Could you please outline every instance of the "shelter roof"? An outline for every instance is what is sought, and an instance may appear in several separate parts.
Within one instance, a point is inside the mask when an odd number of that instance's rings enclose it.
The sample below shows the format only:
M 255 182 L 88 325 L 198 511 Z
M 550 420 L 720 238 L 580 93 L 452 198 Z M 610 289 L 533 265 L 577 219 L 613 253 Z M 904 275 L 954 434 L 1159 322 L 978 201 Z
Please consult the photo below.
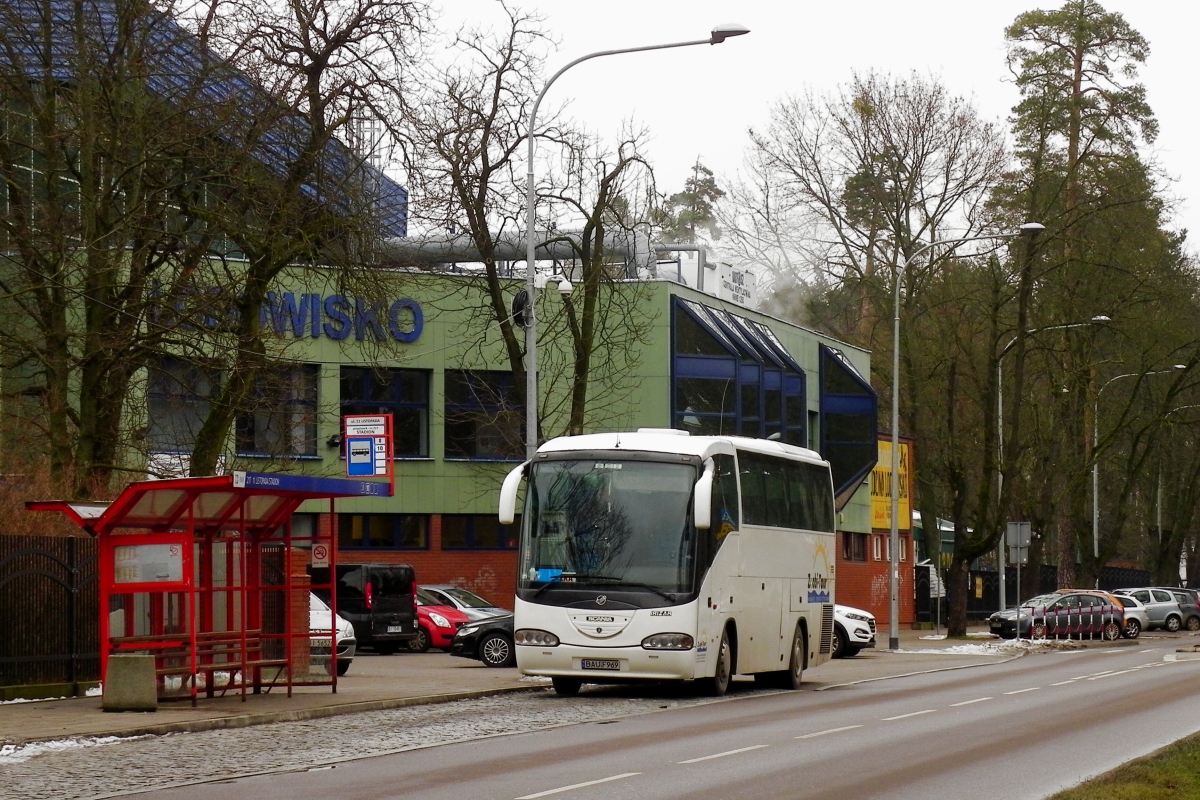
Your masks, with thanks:
M 145 481 L 129 484 L 112 503 L 68 501 L 43 501 L 26 503 L 29 511 L 59 511 L 89 533 L 100 536 L 122 529 L 214 531 L 226 527 L 234 527 L 247 534 L 269 534 L 282 525 L 301 503 L 307 500 L 343 497 L 391 496 L 391 484 L 382 482 L 236 471 L 232 475 Z

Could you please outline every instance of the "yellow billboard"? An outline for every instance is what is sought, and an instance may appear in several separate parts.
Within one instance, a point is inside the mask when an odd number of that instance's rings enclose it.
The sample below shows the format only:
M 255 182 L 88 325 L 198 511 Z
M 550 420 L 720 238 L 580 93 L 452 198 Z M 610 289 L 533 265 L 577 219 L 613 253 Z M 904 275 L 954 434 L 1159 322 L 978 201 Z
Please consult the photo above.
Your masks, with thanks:
M 870 487 L 872 522 L 872 528 L 879 530 L 891 530 L 891 480 L 892 446 L 890 437 L 881 436 L 878 441 L 878 461 L 871 475 Z M 899 442 L 900 451 L 898 493 L 898 528 L 902 531 L 911 531 L 912 511 L 910 500 L 912 493 L 912 461 L 911 442 L 903 440 Z

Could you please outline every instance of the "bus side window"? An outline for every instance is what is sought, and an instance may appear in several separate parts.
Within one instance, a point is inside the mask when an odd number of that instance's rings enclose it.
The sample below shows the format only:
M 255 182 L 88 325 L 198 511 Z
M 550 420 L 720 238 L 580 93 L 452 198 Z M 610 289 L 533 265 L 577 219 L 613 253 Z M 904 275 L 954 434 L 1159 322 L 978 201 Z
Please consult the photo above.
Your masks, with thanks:
M 707 532 L 702 532 L 702 537 L 707 533 L 707 541 L 703 541 L 703 553 L 699 560 L 702 568 L 707 568 L 715 557 L 726 535 L 739 529 L 739 514 L 737 484 L 734 459 L 732 455 L 718 454 L 713 457 L 715 467 L 713 484 L 710 527 Z

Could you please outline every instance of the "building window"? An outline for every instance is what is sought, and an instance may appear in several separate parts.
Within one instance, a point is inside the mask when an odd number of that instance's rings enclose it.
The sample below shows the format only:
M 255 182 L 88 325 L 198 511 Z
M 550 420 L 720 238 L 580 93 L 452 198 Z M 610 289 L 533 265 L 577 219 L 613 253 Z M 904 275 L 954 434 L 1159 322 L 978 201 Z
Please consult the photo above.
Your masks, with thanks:
M 511 372 L 447 370 L 445 374 L 445 458 L 508 460 L 519 460 L 524 453 L 523 408 L 517 401 Z
M 677 299 L 673 307 L 673 426 L 700 435 L 739 435 L 757 438 L 774 437 L 799 446 L 807 445 L 807 418 L 804 372 L 766 325 L 689 300 Z
M 872 538 L 873 559 L 876 561 L 882 560 L 882 552 L 881 541 L 883 537 L 878 535 L 870 537 Z
M 317 456 L 317 393 L 319 369 L 317 365 L 299 365 L 263 370 L 256 382 L 251 401 L 251 408 L 238 414 L 236 420 L 236 441 L 238 456 Z
M 835 495 L 842 501 L 854 492 L 878 462 L 877 419 L 877 396 L 868 382 L 841 351 L 823 344 L 819 346 L 820 380 L 820 453 L 830 462 Z
M 338 519 L 338 549 L 396 549 L 413 550 L 428 549 L 429 537 L 429 517 L 425 515 L 391 514 L 339 514 Z
M 901 562 L 905 562 L 907 559 L 907 546 L 906 541 L 904 537 L 899 537 L 899 553 Z
M 340 412 L 342 416 L 357 415 L 392 414 L 394 454 L 396 458 L 429 457 L 429 372 L 419 370 L 342 367 L 340 374 Z
M 212 401 L 220 387 L 220 371 L 195 365 L 171 356 L 164 356 L 148 368 L 147 400 L 149 421 L 147 440 L 151 452 L 190 453 L 200 428 L 208 416 Z
M 867 535 L 863 533 L 843 532 L 843 559 L 846 561 L 853 561 L 866 562 L 866 539 Z
M 489 515 L 443 515 L 442 524 L 441 549 L 446 550 L 480 549 L 491 550 L 516 549 L 518 541 L 520 522 L 519 516 L 512 525 L 501 525 L 494 514 Z

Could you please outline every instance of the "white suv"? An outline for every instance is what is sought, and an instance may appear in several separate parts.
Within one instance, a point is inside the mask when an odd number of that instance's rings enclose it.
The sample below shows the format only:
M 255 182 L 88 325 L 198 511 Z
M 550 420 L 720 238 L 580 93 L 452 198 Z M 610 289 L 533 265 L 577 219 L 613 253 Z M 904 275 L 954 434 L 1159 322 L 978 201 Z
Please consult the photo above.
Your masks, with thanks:
M 862 649 L 875 647 L 876 621 L 874 615 L 862 609 L 841 605 L 834 605 L 834 627 L 832 649 L 832 657 L 837 658 L 852 657 Z

